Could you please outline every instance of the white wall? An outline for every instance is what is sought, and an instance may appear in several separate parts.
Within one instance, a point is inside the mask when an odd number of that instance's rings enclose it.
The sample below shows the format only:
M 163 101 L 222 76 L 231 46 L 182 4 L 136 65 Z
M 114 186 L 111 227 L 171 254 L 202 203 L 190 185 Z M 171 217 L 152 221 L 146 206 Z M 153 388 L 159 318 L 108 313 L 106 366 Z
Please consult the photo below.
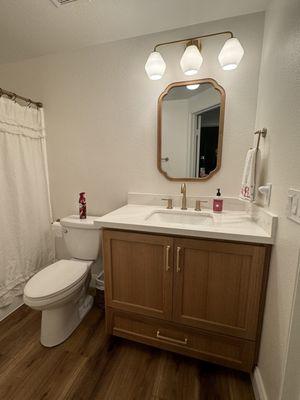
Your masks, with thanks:
M 167 181 L 156 169 L 156 109 L 158 96 L 170 82 L 187 79 L 178 66 L 183 49 L 180 45 L 161 49 L 167 63 L 167 70 L 163 79 L 155 82 L 148 80 L 144 70 L 144 64 L 154 44 L 159 42 L 230 29 L 239 38 L 245 49 L 245 57 L 236 71 L 223 71 L 218 64 L 217 57 L 225 38 L 221 37 L 204 40 L 202 52 L 204 59 L 200 74 L 195 78 L 215 78 L 226 90 L 225 124 L 222 166 L 221 171 L 208 181 L 188 185 L 188 193 L 198 195 L 213 195 L 217 186 L 221 187 L 224 195 L 238 195 L 245 153 L 252 141 L 255 121 L 258 81 L 263 31 L 264 14 L 260 13 L 207 23 L 152 35 L 90 47 L 74 52 L 47 56 L 18 63 L 0 66 L 0 86 L 44 102 L 48 137 L 48 147 L 51 193 L 54 214 L 55 218 L 77 212 L 77 198 L 80 191 L 87 191 L 88 213 L 100 215 L 125 203 L 127 191 L 179 193 L 180 184 Z
M 193 97 L 189 98 L 189 112 L 192 113 L 207 109 L 221 102 L 221 97 L 219 91 L 216 90 L 211 86 L 204 91 Z
M 284 379 L 282 389 L 282 400 L 286 400 L 293 399 L 300 400 L 300 381 L 299 377 L 300 365 L 300 255 L 299 258 L 298 269 L 295 281 L 296 281 L 296 285 L 294 293 L 294 298 L 292 312 L 292 317 L 290 323 L 289 337 L 288 350 L 284 374 Z
M 188 177 L 187 168 L 187 155 L 188 135 L 190 131 L 189 120 L 189 103 L 187 99 L 183 99 L 179 100 L 174 100 L 164 101 L 162 107 L 162 157 L 169 157 L 169 162 L 162 162 L 162 169 L 167 172 L 170 177 Z
M 266 14 L 266 18 L 258 102 L 256 127 L 260 128 L 264 126 L 268 128 L 268 134 L 266 139 L 264 167 L 265 182 L 269 181 L 273 183 L 272 197 L 269 209 L 279 216 L 279 223 L 276 244 L 273 249 L 271 263 L 261 346 L 258 367 L 269 400 L 298 400 L 300 395 L 299 390 L 299 381 L 300 361 L 299 357 L 300 341 L 300 333 L 299 329 L 300 314 L 295 313 L 290 332 L 290 320 L 294 295 L 296 300 L 297 310 L 299 311 L 299 297 L 300 293 L 296 294 L 298 255 L 300 244 L 300 226 L 285 217 L 285 209 L 287 202 L 287 192 L 289 187 L 300 188 L 300 36 L 300 0 L 273 0 Z M 288 339 L 291 333 L 290 354 L 283 397 L 281 393 L 284 376 Z M 298 354 L 293 353 L 298 350 Z

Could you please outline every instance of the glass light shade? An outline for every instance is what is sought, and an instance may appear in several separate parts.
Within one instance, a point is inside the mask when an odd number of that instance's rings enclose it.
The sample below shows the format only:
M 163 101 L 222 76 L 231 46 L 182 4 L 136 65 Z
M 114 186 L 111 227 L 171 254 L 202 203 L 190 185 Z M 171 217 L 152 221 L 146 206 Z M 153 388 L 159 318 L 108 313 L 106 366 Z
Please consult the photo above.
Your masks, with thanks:
M 195 45 L 189 45 L 185 50 L 181 59 L 180 64 L 181 68 L 184 73 L 185 74 L 189 76 L 197 74 L 202 64 L 203 60 L 203 58 L 197 46 Z
M 218 59 L 221 66 L 223 70 L 231 70 L 236 69 L 240 62 L 244 54 L 244 50 L 241 44 L 237 38 L 229 38 L 224 44 L 219 54 Z
M 155 51 L 149 55 L 149 56 L 145 65 L 145 69 L 148 76 L 151 80 L 157 80 L 161 79 L 165 71 L 166 67 L 165 61 L 163 59 L 160 53 Z
M 190 85 L 186 85 L 186 88 L 190 90 L 195 90 L 199 88 L 200 84 L 192 84 Z

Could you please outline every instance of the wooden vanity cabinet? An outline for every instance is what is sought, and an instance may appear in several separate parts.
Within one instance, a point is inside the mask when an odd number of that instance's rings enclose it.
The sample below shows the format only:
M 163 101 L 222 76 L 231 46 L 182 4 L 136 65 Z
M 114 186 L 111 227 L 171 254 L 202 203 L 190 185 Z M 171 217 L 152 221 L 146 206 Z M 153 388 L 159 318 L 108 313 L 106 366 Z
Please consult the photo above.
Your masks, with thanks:
M 172 303 L 173 271 L 170 266 L 173 256 L 173 239 L 169 237 L 149 234 L 141 234 L 122 231 L 104 230 L 103 234 L 105 281 L 106 306 L 167 320 L 171 320 L 172 316 Z
M 103 229 L 103 247 L 105 279 L 106 324 L 108 333 L 123 337 L 172 351 L 246 371 L 251 371 L 255 364 L 259 343 L 270 252 L 271 246 L 179 237 Z

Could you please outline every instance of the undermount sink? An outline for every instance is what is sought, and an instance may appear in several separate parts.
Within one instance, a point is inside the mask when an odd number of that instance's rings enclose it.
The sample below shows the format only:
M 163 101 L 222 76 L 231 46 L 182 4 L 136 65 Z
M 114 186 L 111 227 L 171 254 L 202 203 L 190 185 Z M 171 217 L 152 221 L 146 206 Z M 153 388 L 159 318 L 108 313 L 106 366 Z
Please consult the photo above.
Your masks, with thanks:
M 211 214 L 203 212 L 186 211 L 172 210 L 159 210 L 152 212 L 147 218 L 146 216 L 146 221 L 153 223 L 162 224 L 181 224 L 209 226 L 213 225 L 213 217 Z

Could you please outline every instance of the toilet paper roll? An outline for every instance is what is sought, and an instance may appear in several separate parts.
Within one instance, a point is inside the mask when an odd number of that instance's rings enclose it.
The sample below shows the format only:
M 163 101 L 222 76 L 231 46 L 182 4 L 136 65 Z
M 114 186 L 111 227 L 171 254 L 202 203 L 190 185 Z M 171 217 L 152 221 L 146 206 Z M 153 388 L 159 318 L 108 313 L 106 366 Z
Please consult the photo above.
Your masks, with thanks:
M 52 230 L 56 238 L 57 237 L 62 238 L 63 236 L 63 229 L 60 223 L 61 222 L 56 221 L 52 223 Z

